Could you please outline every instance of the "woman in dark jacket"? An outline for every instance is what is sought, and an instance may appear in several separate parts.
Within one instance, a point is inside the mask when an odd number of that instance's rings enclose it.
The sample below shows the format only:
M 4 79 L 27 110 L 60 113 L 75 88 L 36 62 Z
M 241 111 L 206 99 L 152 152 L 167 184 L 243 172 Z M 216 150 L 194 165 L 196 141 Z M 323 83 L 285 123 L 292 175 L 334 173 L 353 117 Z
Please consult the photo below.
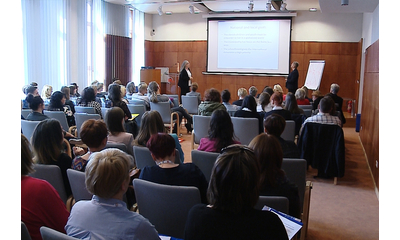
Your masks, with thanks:
M 189 82 L 194 79 L 193 78 L 192 75 L 190 71 L 190 64 L 188 60 L 184 60 L 181 66 L 179 77 L 178 85 L 181 89 L 181 91 L 180 95 L 186 95 L 186 93 L 190 92 L 190 86 Z

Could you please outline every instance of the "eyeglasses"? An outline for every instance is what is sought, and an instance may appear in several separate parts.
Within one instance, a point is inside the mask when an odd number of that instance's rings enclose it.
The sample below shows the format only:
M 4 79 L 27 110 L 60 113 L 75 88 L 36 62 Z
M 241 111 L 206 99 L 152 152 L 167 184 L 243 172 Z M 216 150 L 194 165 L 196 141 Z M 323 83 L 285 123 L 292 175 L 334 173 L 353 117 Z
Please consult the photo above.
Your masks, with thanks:
M 234 144 L 230 145 L 226 147 L 221 149 L 221 154 L 230 150 L 235 150 L 248 151 L 254 154 L 254 150 L 244 145 L 238 144 Z

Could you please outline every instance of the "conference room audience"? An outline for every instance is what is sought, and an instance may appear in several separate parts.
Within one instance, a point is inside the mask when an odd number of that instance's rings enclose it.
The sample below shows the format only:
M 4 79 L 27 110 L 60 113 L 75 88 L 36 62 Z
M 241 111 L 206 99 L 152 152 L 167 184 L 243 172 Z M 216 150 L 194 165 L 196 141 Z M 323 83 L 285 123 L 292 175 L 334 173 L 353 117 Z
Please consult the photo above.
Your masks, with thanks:
M 51 95 L 50 102 L 50 103 L 47 110 L 50 111 L 60 111 L 64 112 L 67 120 L 68 124 L 69 127 L 77 125 L 76 124 L 74 115 L 69 105 L 66 105 L 66 98 L 65 94 L 60 91 L 56 91 Z
M 26 96 L 26 100 L 28 103 L 31 110 L 32 108 L 32 112 L 26 117 L 26 120 L 35 121 L 41 121 L 45 119 L 50 118 L 42 113 L 45 108 L 43 99 L 38 95 L 39 96 L 35 96 L 31 94 L 28 94 L 27 98 Z
M 83 172 L 85 171 L 87 163 L 91 154 L 103 150 L 107 143 L 107 139 L 108 133 L 107 127 L 103 120 L 87 119 L 89 120 L 84 121 L 81 127 L 80 132 L 80 136 L 82 141 L 88 148 L 86 153 L 82 155 L 75 157 L 72 162 L 72 168 Z
M 65 228 L 67 235 L 81 239 L 87 238 L 96 239 L 160 239 L 154 226 L 145 218 L 139 214 L 133 211 L 129 211 L 126 204 L 123 200 L 123 195 L 127 192 L 130 181 L 129 171 L 130 165 L 128 155 L 118 149 L 106 149 L 90 156 L 85 173 L 85 184 L 87 189 L 93 196 L 91 200 L 81 200 L 74 204 Z
M 100 115 L 101 118 L 103 118 L 101 110 L 101 105 L 100 103 L 96 101 L 96 94 L 93 88 L 91 87 L 85 87 L 82 92 L 82 94 L 79 101 L 77 105 L 79 106 L 88 107 L 92 107 L 95 109 L 95 113 Z
M 300 88 L 298 88 L 295 93 L 296 100 L 298 105 L 310 105 L 310 104 L 309 100 L 304 97 L 306 97 L 306 93 L 304 89 Z
M 247 95 L 243 100 L 242 106 L 240 110 L 239 110 L 234 113 L 234 117 L 251 118 L 256 118 L 258 121 L 259 134 L 263 132 L 263 117 L 258 113 L 257 112 L 256 107 L 257 109 L 257 104 L 255 98 L 251 95 Z
M 191 91 L 187 93 L 186 92 L 186 96 L 194 96 L 198 97 L 198 104 L 202 103 L 201 102 L 201 95 L 198 91 L 197 93 L 198 87 L 199 87 L 197 82 L 193 82 L 191 86 L 190 85 Z
M 341 127 L 342 127 L 342 123 L 339 117 L 331 114 L 333 109 L 335 109 L 335 103 L 331 97 L 330 96 L 326 96 L 321 99 L 321 100 L 319 104 L 319 112 L 315 115 L 310 117 L 305 120 L 300 130 L 299 134 L 301 134 L 303 127 L 307 122 L 311 122 L 323 124 L 330 124 L 337 125 Z
M 284 109 L 288 110 L 292 115 L 295 114 L 304 114 L 304 110 L 298 107 L 297 99 L 296 98 L 294 94 L 290 92 L 289 91 L 286 95 L 286 98 L 285 105 Z
M 179 116 L 178 124 L 174 124 L 173 131 L 175 134 L 177 131 L 177 127 L 180 127 L 180 123 L 182 122 L 182 119 L 184 116 L 187 121 L 185 125 L 186 128 L 188 133 L 192 131 L 192 116 L 190 116 L 184 108 L 179 106 L 178 107 L 174 107 L 174 105 L 170 98 L 168 96 L 160 94 L 160 88 L 157 82 L 153 81 L 149 83 L 148 88 L 148 95 L 150 102 L 156 103 L 161 102 L 169 102 L 171 109 L 172 112 L 177 112 Z
M 124 113 L 122 109 L 118 107 L 114 107 L 109 110 L 108 111 L 105 117 L 105 121 L 109 132 L 108 138 L 108 142 L 113 143 L 122 143 L 126 146 L 127 150 L 127 154 L 133 155 L 133 151 L 132 149 L 133 145 L 134 137 L 131 133 L 126 132 L 124 126 Z
M 240 107 L 236 105 L 231 104 L 230 102 L 231 98 L 231 94 L 228 89 L 226 89 L 221 92 L 222 105 L 223 104 L 225 106 L 227 111 L 234 112 L 241 108 Z
M 220 93 L 217 89 L 213 88 L 209 89 L 207 89 L 204 94 L 204 100 L 198 107 L 198 114 L 204 116 L 211 116 L 212 112 L 219 109 L 226 110 L 226 108 L 221 102 L 221 97 Z
M 65 100 L 65 105 L 68 105 L 70 108 L 73 114 L 75 114 L 75 105 L 73 101 L 71 101 L 70 96 L 71 96 L 70 92 L 70 88 L 67 86 L 62 86 L 60 91 L 65 94 L 66 102 Z
M 336 94 L 339 92 L 340 88 L 339 84 L 333 83 L 330 88 L 330 93 L 327 94 L 328 97 L 329 95 L 338 106 L 335 110 L 340 112 L 340 118 L 343 124 L 347 123 L 346 122 L 346 119 L 343 114 L 342 108 L 343 104 L 343 98 L 342 98 Z
M 228 112 L 224 110 L 217 110 L 212 113 L 209 127 L 208 132 L 208 136 L 200 139 L 199 146 L 197 150 L 211 152 L 220 152 L 224 148 L 232 144 L 241 144 L 235 138 L 233 125 L 230 116 Z
M 45 103 L 45 105 L 48 105 L 50 101 L 51 96 L 53 92 L 53 90 L 52 86 L 45 84 L 47 85 L 44 85 L 41 92 L 41 96 L 43 100 Z
M 166 133 L 166 129 L 163 122 L 162 118 L 159 112 L 154 110 L 150 110 L 152 111 L 147 111 L 143 114 L 141 124 L 138 135 L 137 136 L 134 141 L 134 145 L 146 147 L 147 143 L 151 136 L 152 135 L 159 133 Z M 174 133 L 170 134 L 174 139 L 176 148 L 178 151 L 180 156 L 180 160 L 183 164 L 184 160 L 184 153 L 183 151 L 180 143 L 177 134 Z
M 284 159 L 285 158 L 300 158 L 300 152 L 297 146 L 294 141 L 286 140 L 281 137 L 281 135 L 286 127 L 286 123 L 285 119 L 281 116 L 277 114 L 273 114 L 269 116 L 264 120 L 264 126 L 265 132 L 276 137 L 278 140 L 282 149 Z
M 29 95 L 27 94 L 32 94 L 34 96 L 38 96 L 39 94 L 37 88 L 37 87 L 29 85 L 25 87 L 25 93 L 27 97 Z M 22 108 L 25 109 L 30 109 L 29 104 L 26 100 L 26 98 L 22 100 L 22 106 L 23 104 Z
M 283 97 L 281 93 L 280 92 L 276 92 L 270 97 L 270 101 L 272 108 L 272 110 L 264 114 L 264 119 L 270 115 L 275 113 L 282 116 L 285 120 L 292 120 L 291 114 L 290 111 L 287 110 L 282 107 Z
M 163 133 L 158 133 L 151 136 L 146 145 L 146 146 L 150 151 L 153 158 L 156 164 L 155 166 L 148 166 L 142 169 L 139 178 L 145 180 L 156 183 L 161 184 L 180 186 L 193 186 L 198 188 L 200 193 L 202 203 L 207 203 L 206 193 L 208 184 L 206 179 L 203 173 L 196 165 L 192 163 L 178 164 L 174 163 L 175 155 L 175 140 L 169 134 Z
M 207 192 L 207 197 L 210 205 L 200 204 L 193 206 L 189 212 L 185 228 L 185 240 L 222 239 L 234 239 L 238 240 L 251 239 L 262 239 L 287 240 L 288 238 L 285 228 L 278 216 L 272 212 L 253 209 L 259 198 L 259 190 L 260 170 L 254 152 L 246 146 L 240 145 L 232 145 L 222 150 L 217 159 L 212 170 L 211 177 Z
M 64 137 L 63 131 L 60 124 L 58 120 L 54 119 L 45 119 L 38 124 L 35 129 L 32 136 L 32 142 L 33 148 L 35 155 L 34 159 L 36 163 L 50 165 L 55 165 L 60 168 L 63 181 L 67 196 L 71 195 L 71 189 L 70 184 L 68 180 L 67 173 L 67 169 L 71 168 L 72 160 L 64 151 L 63 141 Z
M 127 104 L 129 104 L 129 102 L 126 95 L 126 87 L 122 85 L 120 85 L 121 93 L 121 100 L 125 102 Z
M 247 90 L 244 88 L 239 88 L 237 92 L 237 94 L 239 98 L 239 99 L 233 102 L 233 103 L 231 104 L 236 105 L 240 107 L 242 106 L 243 99 L 248 95 Z
M 309 91 L 308 86 L 307 88 L 304 84 L 301 88 L 302 89 L 305 91 L 305 99 L 308 99 L 310 103 L 311 105 L 313 101 L 311 97 L 310 99 L 308 96 Z
M 28 139 L 21 133 L 21 212 L 21 220 L 26 226 L 32 240 L 40 240 L 42 239 L 40 231 L 40 227 L 45 226 L 60 232 L 65 233 L 64 227 L 68 219 L 69 214 L 64 203 L 61 199 L 58 193 L 51 184 L 46 181 L 28 176 L 31 173 L 35 171 L 33 168 L 33 156 Z
M 253 149 L 260 167 L 260 172 L 261 172 L 259 180 L 260 188 L 260 196 L 282 196 L 288 198 L 289 202 L 289 215 L 299 218 L 301 217 L 300 199 L 298 191 L 298 187 L 287 178 L 284 171 L 280 168 L 282 167 L 283 155 L 282 149 L 280 143 L 277 138 L 273 135 L 262 133 L 254 138 L 249 144 L 248 146 Z
M 314 110 L 318 109 L 318 104 L 319 106 L 320 100 L 325 96 L 318 90 L 316 90 L 312 92 L 312 100 L 313 98 L 312 110 Z

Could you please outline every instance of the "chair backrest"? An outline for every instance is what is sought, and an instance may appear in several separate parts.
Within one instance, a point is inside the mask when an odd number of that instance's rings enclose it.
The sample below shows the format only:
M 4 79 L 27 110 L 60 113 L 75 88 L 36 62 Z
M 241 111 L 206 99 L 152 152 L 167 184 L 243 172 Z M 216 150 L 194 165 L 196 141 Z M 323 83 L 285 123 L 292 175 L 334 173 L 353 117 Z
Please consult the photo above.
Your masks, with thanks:
M 137 146 L 133 146 L 133 153 L 136 163 L 137 168 L 142 169 L 147 166 L 154 166 L 156 165 L 154 160 L 153 159 L 149 150 L 147 147 Z M 176 148 L 175 151 L 175 163 L 179 164 L 181 163 L 180 161 L 179 152 Z
M 145 106 L 146 104 L 145 105 L 145 100 L 140 99 L 136 98 L 132 98 L 129 100 L 129 104 L 137 105 L 141 105 Z
M 170 97 L 168 98 L 173 98 L 174 107 L 178 107 L 179 105 L 179 96 L 177 95 L 166 94 L 164 95 Z
M 208 183 L 209 181 L 211 176 L 211 172 L 213 167 L 216 160 L 219 155 L 219 153 L 201 151 L 197 150 L 192 150 L 191 153 L 192 163 L 199 167 L 200 169 L 203 173 L 207 181 Z
M 69 127 L 65 113 L 62 111 L 50 111 L 44 110 L 44 115 L 45 115 L 51 118 L 57 119 L 60 123 L 63 129 L 63 130 L 68 132 L 69 128 Z
M 63 233 L 57 231 L 53 229 L 49 228 L 45 226 L 41 226 L 43 227 L 40 227 L 40 232 L 43 240 L 74 240 L 79 239 L 67 235 Z
M 309 105 L 298 105 L 298 107 L 304 110 L 305 109 L 312 109 L 313 106 L 311 104 Z
M 300 201 L 301 211 L 303 211 L 303 207 L 305 191 L 306 184 L 307 162 L 305 159 L 300 159 L 284 158 L 282 164 L 282 168 L 284 171 L 288 179 L 292 182 L 297 185 L 299 194 Z
M 107 112 L 112 108 L 101 107 L 101 111 L 103 119 L 106 119 L 106 116 Z
M 255 209 L 262 210 L 264 206 L 270 207 L 281 212 L 288 214 L 289 212 L 289 202 L 288 198 L 280 196 L 259 196 L 259 199 L 257 203 L 254 207 Z
M 34 164 L 33 167 L 35 171 L 29 174 L 29 176 L 40 179 L 45 180 L 48 182 L 55 188 L 63 202 L 66 203 L 68 196 L 67 196 L 61 171 L 59 167 L 55 165 L 38 164 Z
M 105 149 L 112 148 L 116 148 L 124 152 L 129 154 L 128 151 L 127 146 L 123 143 L 117 143 L 111 142 L 107 142 L 105 147 L 103 148 Z
M 79 106 L 75 106 L 75 112 L 78 113 L 82 113 L 95 114 L 96 112 L 95 113 L 95 108 L 93 107 L 87 107 Z
M 160 114 L 162 118 L 164 123 L 172 124 L 171 123 L 171 110 L 169 102 L 160 102 L 156 103 L 150 102 L 150 109 L 153 110 L 158 111 Z
M 31 238 L 28 230 L 25 224 L 21 221 L 21 240 L 31 240 Z
M 198 144 L 200 143 L 200 139 L 208 136 L 208 131 L 210 123 L 211 117 L 212 116 L 208 116 L 194 115 L 193 118 L 193 129 L 192 134 L 194 137 L 194 143 Z
M 296 125 L 295 121 L 291 120 L 286 120 L 286 125 L 284 130 L 281 135 L 281 136 L 284 140 L 293 141 L 295 140 L 295 135 Z
M 312 109 L 303 109 L 304 113 L 304 114 L 306 117 L 310 117 L 312 114 Z
M 232 122 L 234 129 L 234 133 L 236 136 L 239 142 L 244 145 L 248 145 L 254 137 L 256 137 L 259 133 L 259 120 L 255 118 L 247 118 L 235 117 L 231 117 Z
M 32 113 L 32 109 L 21 109 L 21 115 L 26 119 L 29 114 Z
M 32 143 L 31 139 L 33 134 L 36 127 L 40 122 L 41 121 L 34 121 L 22 120 L 21 118 L 21 129 L 24 136 Z
M 133 186 L 140 214 L 149 220 L 156 228 L 159 234 L 170 236 L 183 239 L 184 237 L 184 230 L 189 210 L 195 205 L 201 203 L 200 193 L 198 188 L 191 186 L 175 186 L 159 184 L 150 182 L 136 178 L 133 181 Z
M 77 130 L 78 137 L 80 137 L 80 129 L 83 122 L 89 119 L 99 119 L 101 118 L 99 114 L 94 114 L 80 113 L 76 112 L 75 114 L 75 118 Z
M 181 96 L 182 100 L 182 106 L 187 110 L 189 114 L 196 115 L 198 114 L 198 97 L 196 96 L 185 96 L 183 95 Z
M 127 104 L 129 105 L 127 105 L 129 109 L 132 114 L 138 114 L 140 115 L 136 117 L 135 120 L 139 128 L 141 124 L 141 120 L 143 115 L 146 111 L 146 109 L 145 105 Z
M 85 173 L 77 170 L 71 169 L 67 169 L 67 174 L 71 188 L 72 194 L 73 195 L 76 202 L 80 201 L 81 200 L 91 200 L 92 196 L 92 194 L 88 192 L 86 188 L 85 181 Z

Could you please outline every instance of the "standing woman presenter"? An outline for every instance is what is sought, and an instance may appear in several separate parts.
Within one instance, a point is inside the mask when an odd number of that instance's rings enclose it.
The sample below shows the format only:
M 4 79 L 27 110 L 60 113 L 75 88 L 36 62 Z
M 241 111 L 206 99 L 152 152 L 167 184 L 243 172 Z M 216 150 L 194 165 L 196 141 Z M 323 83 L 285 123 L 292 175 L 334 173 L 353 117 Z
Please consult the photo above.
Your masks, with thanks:
M 299 74 L 297 69 L 299 65 L 300 64 L 296 61 L 294 61 L 291 65 L 292 71 L 288 76 L 286 80 L 286 87 L 288 90 L 288 92 L 292 92 L 294 95 L 298 87 L 298 82 Z
M 189 68 L 190 66 L 190 64 L 188 60 L 184 60 L 181 66 L 180 71 L 178 85 L 181 89 L 181 91 L 180 95 L 186 95 L 186 93 L 190 92 L 190 86 L 193 79 L 192 75 Z

